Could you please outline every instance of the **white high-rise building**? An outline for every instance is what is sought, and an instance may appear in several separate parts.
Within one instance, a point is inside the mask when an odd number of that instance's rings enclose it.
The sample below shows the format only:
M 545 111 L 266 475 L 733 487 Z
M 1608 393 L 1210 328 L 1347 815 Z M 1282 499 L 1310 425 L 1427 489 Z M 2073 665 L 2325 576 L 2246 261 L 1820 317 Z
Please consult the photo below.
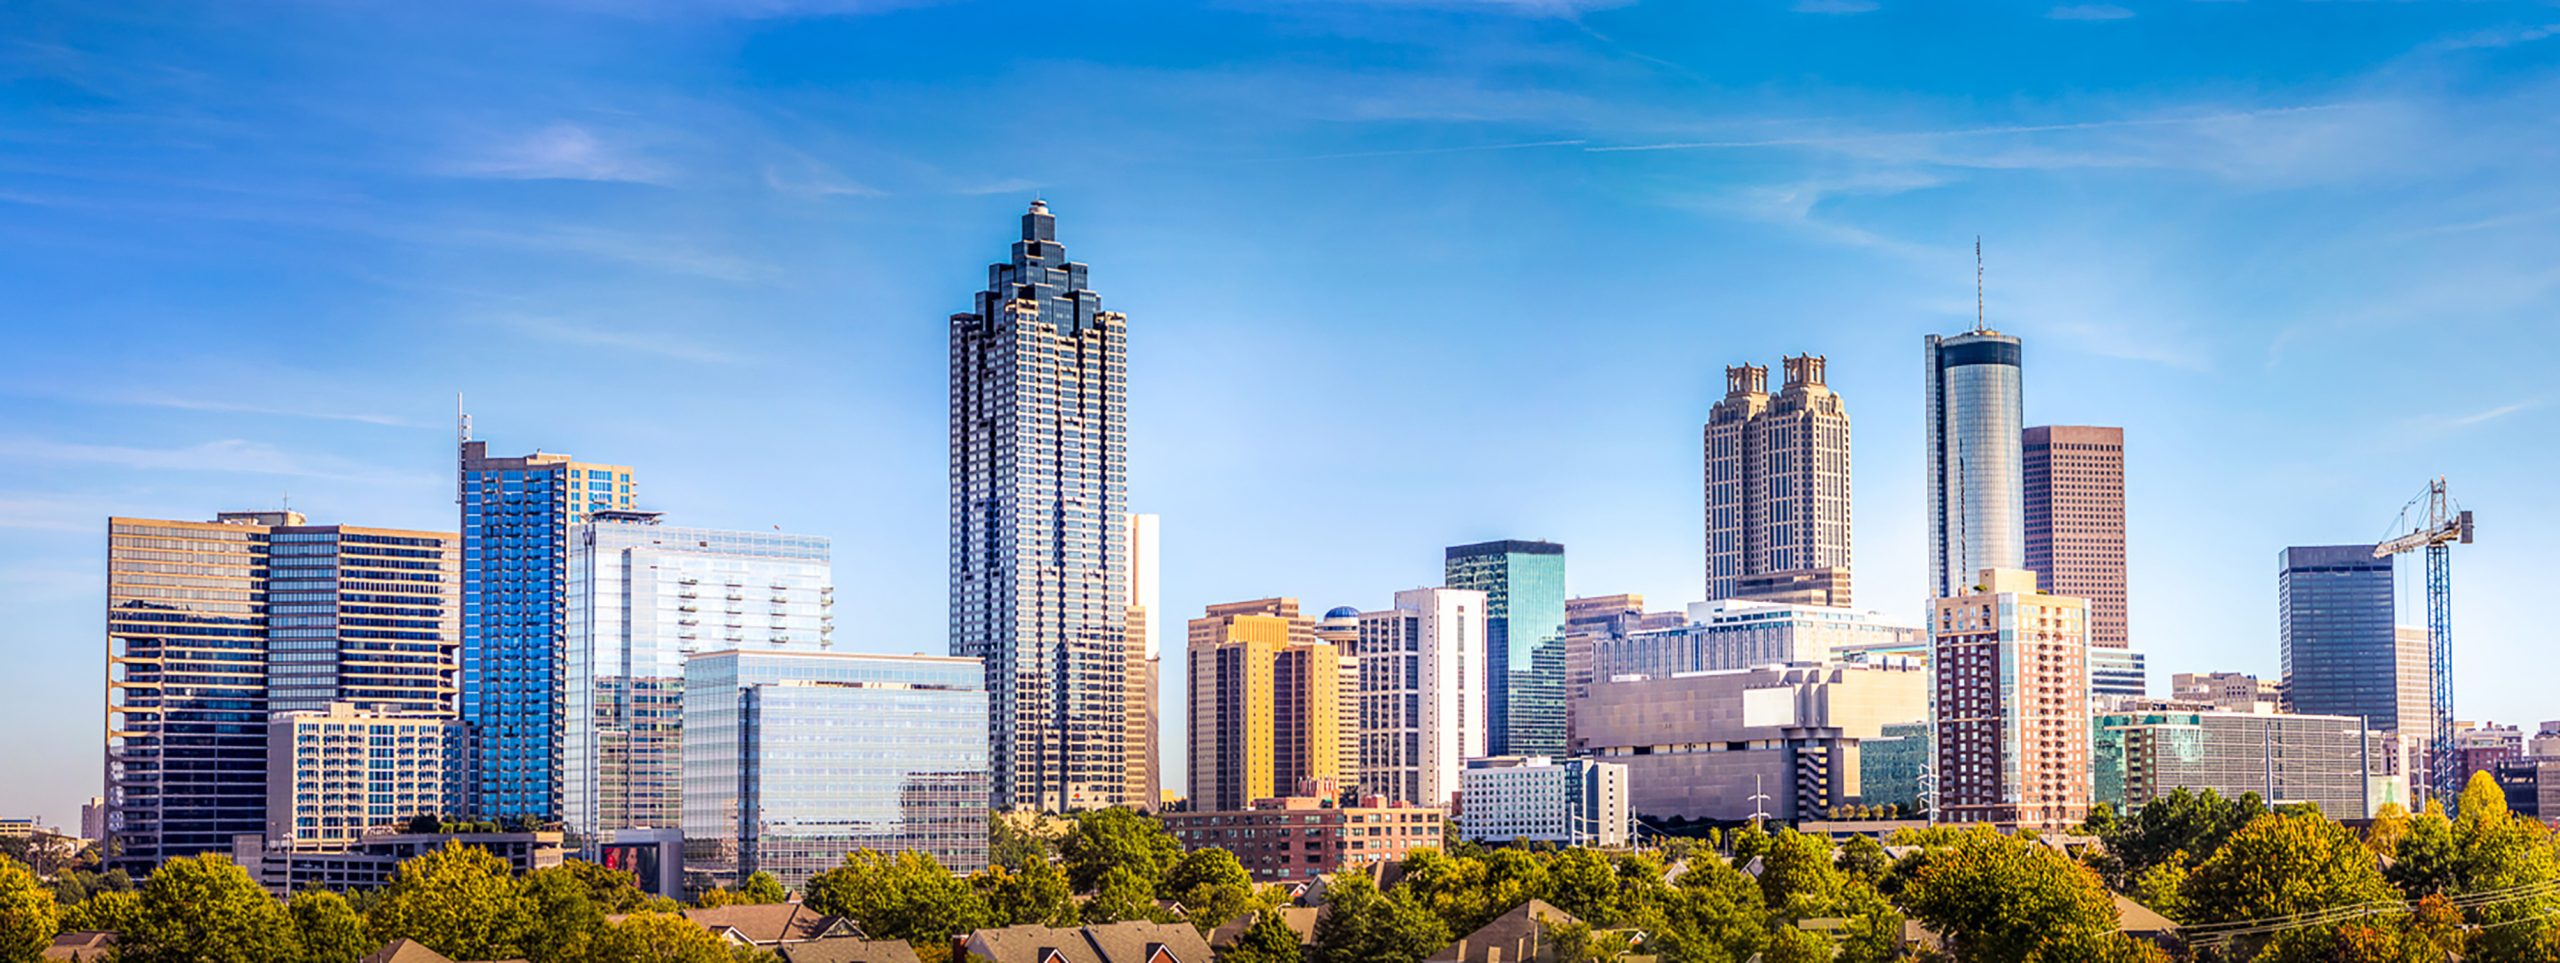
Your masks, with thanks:
M 1470 761 L 1462 775 L 1463 791 L 1458 824 L 1462 836 L 1477 842 L 1542 842 L 1567 846 L 1617 847 L 1627 845 L 1631 824 L 1628 765 L 1581 758 L 1501 756 Z
M 2021 340 L 1978 326 L 1974 331 L 1950 337 L 1926 337 L 1926 448 L 1930 501 L 1931 591 L 1939 599 L 1969 593 L 1977 573 L 1989 569 L 2019 569 L 2026 565 Z
M 590 854 L 616 830 L 677 829 L 683 813 L 682 736 L 685 658 L 691 653 L 730 650 L 821 652 L 831 646 L 833 591 L 830 542 L 827 538 L 774 532 L 739 532 L 660 525 L 657 512 L 605 511 L 573 529 L 569 554 L 562 760 L 563 815 L 574 851 Z
M 1465 760 L 1485 756 L 1489 724 L 1487 700 L 1486 594 L 1478 590 L 1420 588 L 1397 592 L 1393 609 L 1359 614 L 1360 784 L 1365 791 L 1420 805 L 1446 806 L 1458 791 Z
M 1130 598 L 1126 646 L 1130 656 L 1129 699 L 1127 707 L 1128 745 L 1134 756 L 1129 767 L 1129 804 L 1152 811 L 1161 803 L 1160 688 L 1161 605 L 1158 560 L 1159 516 L 1152 514 L 1130 514 L 1130 560 L 1129 576 Z

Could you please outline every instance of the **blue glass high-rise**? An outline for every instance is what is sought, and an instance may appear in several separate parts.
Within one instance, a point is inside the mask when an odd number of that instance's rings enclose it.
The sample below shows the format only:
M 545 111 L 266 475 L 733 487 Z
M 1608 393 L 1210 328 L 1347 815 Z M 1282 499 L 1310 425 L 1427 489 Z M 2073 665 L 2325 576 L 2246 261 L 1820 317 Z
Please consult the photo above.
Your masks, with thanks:
M 488 456 L 485 443 L 469 440 L 467 427 L 458 452 L 458 496 L 462 550 L 461 714 L 467 728 L 465 796 L 471 815 L 486 819 L 559 818 L 563 810 L 564 683 L 571 531 L 595 512 L 633 509 L 636 500 L 630 467 L 576 462 L 567 455 L 544 453 L 512 458 Z
M 2429 719 L 2403 720 L 2392 557 L 2375 557 L 2370 544 L 2290 547 L 2282 552 L 2279 577 L 2280 655 L 2288 704 L 2295 712 L 2360 717 L 2372 729 L 2428 733 Z
M 1447 548 L 1444 561 L 1445 584 L 1450 588 L 1478 590 L 1486 594 L 1488 752 L 1493 755 L 1565 755 L 1564 683 L 1565 561 L 1563 545 L 1545 541 L 1500 540 Z

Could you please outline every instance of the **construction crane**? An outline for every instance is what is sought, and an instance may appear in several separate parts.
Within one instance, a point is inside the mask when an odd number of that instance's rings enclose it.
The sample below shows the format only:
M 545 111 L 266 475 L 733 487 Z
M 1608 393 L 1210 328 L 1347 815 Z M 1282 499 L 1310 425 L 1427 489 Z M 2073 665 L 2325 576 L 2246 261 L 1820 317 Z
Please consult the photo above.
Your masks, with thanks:
M 2424 549 L 2427 593 L 2427 624 L 2430 650 L 2432 730 L 2427 756 L 2427 772 L 2430 796 L 2443 802 L 2450 813 L 2460 792 L 2462 780 L 2454 727 L 2453 693 L 2450 672 L 2452 636 L 2450 597 L 2449 547 L 2455 543 L 2473 543 L 2473 513 L 2452 507 L 2444 477 L 2432 480 L 2426 492 L 2405 505 L 2395 529 L 2406 533 L 2375 545 L 2372 556 L 2382 558 Z M 2413 522 L 2412 517 L 2421 501 L 2425 502 L 2424 517 Z

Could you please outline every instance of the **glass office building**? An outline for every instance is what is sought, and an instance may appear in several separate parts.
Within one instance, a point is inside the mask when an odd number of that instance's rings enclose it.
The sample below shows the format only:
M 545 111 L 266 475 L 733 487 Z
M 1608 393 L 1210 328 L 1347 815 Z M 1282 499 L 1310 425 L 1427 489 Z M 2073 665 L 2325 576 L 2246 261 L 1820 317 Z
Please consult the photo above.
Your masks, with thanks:
M 573 530 L 596 512 L 634 509 L 634 487 L 629 467 L 578 462 L 565 455 L 538 452 L 526 457 L 490 457 L 483 442 L 468 440 L 467 422 L 458 460 L 458 498 L 462 552 L 461 714 L 468 731 L 466 798 L 470 814 L 485 819 L 558 818 L 562 813 L 568 623 L 568 561 Z
M 2428 733 L 2428 719 L 2401 720 L 2401 667 L 2398 655 L 2392 558 L 2375 558 L 2370 544 L 2290 547 L 2281 553 L 2279 579 L 2280 657 L 2289 708 L 2298 712 L 2361 718 L 2372 729 Z
M 2335 819 L 2361 819 L 2370 815 L 2367 797 L 2370 736 L 2357 718 L 2329 715 L 2261 714 L 2207 711 L 2132 711 L 2102 713 L 2093 718 L 2093 778 L 2097 799 L 2126 814 L 2178 789 L 2210 790 L 2227 799 L 2254 792 L 2271 805 L 2310 803 Z
M 1961 336 L 1926 336 L 1925 456 L 1928 460 L 1933 594 L 1940 599 L 1970 593 L 1976 575 L 1987 568 L 2016 569 L 2026 565 L 2021 346 L 2019 339 L 1980 327 Z
M 572 850 L 593 857 L 618 830 L 675 829 L 681 825 L 684 656 L 690 652 L 723 649 L 822 651 L 831 643 L 833 590 L 828 539 L 773 531 L 739 532 L 660 525 L 657 512 L 598 512 L 574 533 L 568 568 L 568 644 L 564 677 L 563 814 Z
M 1543 541 L 1503 540 L 1447 548 L 1443 567 L 1446 587 L 1485 592 L 1487 670 L 1488 755 L 1565 755 L 1564 656 L 1565 592 L 1565 557 L 1562 545 Z
M 695 654 L 685 662 L 684 848 L 687 871 L 699 885 L 723 885 L 764 870 L 794 889 L 857 849 L 924 852 L 959 873 L 986 865 L 989 800 L 988 704 L 982 667 L 972 658 L 729 649 Z

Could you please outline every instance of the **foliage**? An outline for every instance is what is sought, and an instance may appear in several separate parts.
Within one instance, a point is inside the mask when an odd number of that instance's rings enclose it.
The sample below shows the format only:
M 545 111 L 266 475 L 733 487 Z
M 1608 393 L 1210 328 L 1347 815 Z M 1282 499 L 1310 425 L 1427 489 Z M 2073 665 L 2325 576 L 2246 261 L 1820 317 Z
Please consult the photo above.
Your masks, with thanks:
M 733 963 L 730 948 L 709 930 L 678 915 L 644 910 L 629 916 L 605 929 L 596 938 L 596 958 L 616 963 Z
M 2260 815 L 2194 869 L 2183 890 L 2185 906 L 2197 923 L 2210 923 L 2283 916 L 2344 906 L 2397 900 L 2398 896 L 2384 879 L 2370 851 L 2345 827 L 2314 812 Z
M 1079 921 L 1078 910 L 1062 870 L 1053 863 L 1044 859 L 1026 864 L 1019 873 L 994 864 L 971 876 L 969 881 L 989 910 L 991 922 L 997 925 L 1037 924 L 1058 927 L 1075 926 Z
M 595 958 L 596 942 L 606 926 L 607 913 L 622 911 L 607 908 L 644 899 L 630 875 L 580 861 L 565 861 L 562 866 L 536 869 L 521 878 L 521 889 L 532 918 L 540 922 L 523 930 L 521 944 L 526 957 L 539 963 L 579 963 Z
M 2098 829 L 2106 854 L 2097 867 L 2111 884 L 2122 890 L 2151 867 L 2184 855 L 2199 858 L 2215 853 L 2232 834 L 2270 810 L 2254 792 L 2229 801 L 2210 789 L 2195 794 L 2181 787 L 2122 818 L 2094 813 L 2087 828 Z
M 1839 848 L 1838 870 L 1844 877 L 1872 885 L 1881 881 L 1891 865 L 1891 858 L 1881 843 L 1871 836 L 1856 835 L 1843 842 Z
M 270 963 L 301 958 L 302 952 L 289 911 L 225 855 L 209 854 L 167 860 L 138 888 L 139 904 L 128 926 L 121 933 L 116 956 L 121 963 Z
M 64 908 L 59 925 L 60 932 L 111 931 L 121 933 L 128 930 L 140 911 L 140 894 L 133 890 L 115 890 L 96 893 L 79 903 Z
M 920 953 L 947 946 L 952 937 L 980 928 L 992 920 L 986 903 L 969 883 L 952 875 L 929 855 L 909 850 L 890 856 L 863 849 L 847 855 L 841 865 L 815 875 L 804 889 L 804 904 L 814 911 L 851 918 L 873 939 L 900 939 L 917 947 Z
M 1912 915 L 1940 932 L 1968 963 L 2015 963 L 2036 958 L 2037 949 L 2045 944 L 2096 943 L 2115 932 L 2116 913 L 2111 899 L 2095 873 L 2047 847 L 1984 829 L 1966 833 L 1951 846 L 1930 854 L 1904 889 L 1902 902 Z
M 1416 963 L 1454 939 L 1448 925 L 1401 886 L 1394 895 L 1381 895 L 1365 876 L 1344 874 L 1328 889 L 1329 910 L 1319 921 L 1316 933 L 1317 963 Z
M 2431 800 L 2421 815 L 2408 820 L 2406 827 L 2397 830 L 2398 837 L 2390 852 L 2392 863 L 2386 874 L 2390 882 L 2412 898 L 2450 892 L 2457 871 L 2458 853 L 2453 826 L 2439 802 Z
M 1834 949 L 1830 940 L 1821 935 L 1789 925 L 1782 925 L 1774 929 L 1768 942 L 1759 957 L 1762 963 L 1826 963 L 1833 958 Z
M 760 870 L 751 874 L 738 885 L 737 893 L 747 904 L 769 904 L 786 902 L 789 897 L 787 890 L 769 873 Z
M 101 872 L 77 868 L 56 871 L 48 883 L 59 905 L 68 907 L 84 901 L 96 894 L 104 892 L 131 891 L 135 885 L 123 869 L 112 869 Z
M 1841 880 L 1834 866 L 1832 845 L 1826 837 L 1783 829 L 1770 839 L 1762 856 L 1763 864 L 1759 879 L 1766 904 L 1791 920 L 1829 914 L 1837 901 Z
M 1172 867 L 1163 885 L 1165 895 L 1181 904 L 1189 920 L 1204 934 L 1248 911 L 1255 900 L 1253 880 L 1238 859 L 1226 849 L 1210 847 L 1188 852 Z
M 305 890 L 294 893 L 287 906 L 306 963 L 356 963 L 377 948 L 366 932 L 364 920 L 341 895 L 324 890 Z
M 1033 813 L 1003 813 L 991 818 L 989 832 L 989 864 L 1018 872 L 1033 864 L 1050 862 L 1057 849 L 1057 840 L 1047 829 L 1041 816 Z
M 637 911 L 652 899 L 652 895 L 641 889 L 635 873 L 577 859 L 567 859 L 558 867 L 542 867 L 525 875 L 527 881 L 553 874 L 564 876 L 585 888 L 591 901 L 597 909 L 606 914 L 621 914 Z
M 1299 936 L 1278 912 L 1266 910 L 1258 912 L 1234 946 L 1218 954 L 1218 963 L 1301 963 L 1301 945 Z
M 369 927 L 376 940 L 408 938 L 456 960 L 502 959 L 522 955 L 521 938 L 534 921 L 533 904 L 505 861 L 484 849 L 449 841 L 445 847 L 403 861 L 367 911 Z
M 1059 848 L 1070 883 L 1077 892 L 1098 891 L 1104 876 L 1116 868 L 1134 872 L 1152 894 L 1184 853 L 1182 845 L 1156 820 L 1124 808 L 1109 808 L 1077 814 L 1075 828 L 1064 837 Z
M 2456 894 L 2514 893 L 2473 910 L 2471 922 L 2478 926 L 2468 959 L 2493 961 L 2550 960 L 2549 944 L 2560 941 L 2553 917 L 2560 912 L 2560 894 L 2528 887 L 2560 881 L 2560 859 L 2555 859 L 2550 831 L 2536 820 L 2510 813 L 2501 789 L 2487 772 L 2475 772 L 2459 798 L 2454 833 L 2456 851 L 2454 886 Z
M 1622 922 L 1627 909 L 1622 903 L 1617 872 L 1608 857 L 1593 849 L 1577 847 L 1558 851 L 1547 865 L 1548 886 L 1543 898 L 1559 908 L 1599 927 L 1613 927 Z M 1496 916 L 1513 907 L 1504 905 L 1493 908 Z
M 1135 920 L 1154 920 L 1161 914 L 1154 897 L 1155 888 L 1134 868 L 1122 866 L 1112 868 L 1104 873 L 1095 892 L 1078 910 L 1086 923 L 1104 923 Z
M 54 894 L 43 886 L 32 871 L 12 857 L 0 856 L 0 963 L 16 963 L 38 960 L 55 935 L 61 913 Z

